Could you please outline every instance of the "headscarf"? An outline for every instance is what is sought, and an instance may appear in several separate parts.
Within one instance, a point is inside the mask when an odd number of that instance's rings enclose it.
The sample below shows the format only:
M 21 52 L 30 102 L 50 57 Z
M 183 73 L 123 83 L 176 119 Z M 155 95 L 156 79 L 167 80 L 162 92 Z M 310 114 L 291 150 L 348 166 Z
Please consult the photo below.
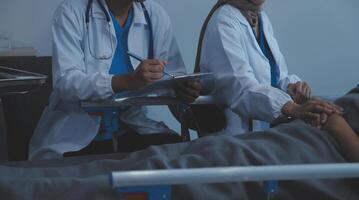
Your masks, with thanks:
M 240 10 L 241 12 L 246 18 L 249 23 L 252 27 L 256 27 L 258 24 L 258 20 L 259 14 L 261 10 L 262 6 L 265 1 L 266 0 L 219 0 L 219 4 L 228 4 Z

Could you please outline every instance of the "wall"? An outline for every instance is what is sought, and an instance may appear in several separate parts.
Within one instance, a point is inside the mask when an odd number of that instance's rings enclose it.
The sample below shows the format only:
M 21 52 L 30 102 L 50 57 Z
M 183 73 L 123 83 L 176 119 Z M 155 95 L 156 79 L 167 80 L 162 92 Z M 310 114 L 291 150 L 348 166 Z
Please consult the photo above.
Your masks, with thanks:
M 341 1 L 335 0 L 303 0 L 299 1 L 293 0 L 284 1 L 278 0 L 270 0 L 266 6 L 266 10 L 271 18 L 279 44 L 286 57 L 290 70 L 309 82 L 313 87 L 315 92 L 321 94 L 341 94 L 358 81 L 357 75 L 359 71 L 358 65 L 359 61 L 359 41 L 357 37 L 359 33 L 359 13 L 357 9 L 359 5 L 359 0 L 345 0 Z M 0 33 L 5 31 L 12 33 L 13 43 L 18 46 L 35 46 L 40 55 L 49 55 L 51 51 L 50 43 L 43 41 L 50 41 L 50 23 L 53 12 L 60 1 L 56 0 L 0 0 Z M 216 0 L 184 0 L 180 1 L 168 0 L 156 0 L 166 8 L 173 21 L 175 32 L 188 68 L 192 71 L 200 26 L 209 9 Z
M 313 86 L 316 93 L 323 94 L 342 94 L 359 82 L 359 14 L 358 10 L 359 6 L 359 1 L 355 0 L 303 0 L 299 1 L 293 0 L 288 1 L 272 0 L 270 4 L 268 3 L 267 9 L 272 20 L 279 43 L 286 58 L 291 71 L 299 75 Z
M 278 41 L 287 60 L 290 71 L 297 74 L 311 84 L 316 94 L 342 94 L 359 81 L 359 25 L 358 21 L 359 17 L 359 1 L 355 0 L 286 0 L 269 0 L 265 8 L 272 21 Z M 50 41 L 50 23 L 53 11 L 60 1 L 56 0 L 0 0 L 0 33 L 5 30 L 12 32 L 15 45 L 35 46 L 40 55 L 49 55 L 51 51 L 50 43 L 44 41 Z M 172 19 L 176 36 L 189 71 L 192 71 L 196 50 L 198 35 L 201 23 L 215 0 L 156 0 L 165 7 Z M 162 118 L 165 112 L 163 110 L 157 117 Z M 176 124 L 172 118 L 171 124 Z
M 50 55 L 51 51 L 50 40 L 51 42 L 50 27 L 51 21 L 53 13 L 60 1 L 56 0 L 30 0 L 32 1 L 24 0 L 0 0 L 0 34 L 5 32 L 10 34 L 12 37 L 12 42 L 14 46 L 34 46 L 40 55 Z

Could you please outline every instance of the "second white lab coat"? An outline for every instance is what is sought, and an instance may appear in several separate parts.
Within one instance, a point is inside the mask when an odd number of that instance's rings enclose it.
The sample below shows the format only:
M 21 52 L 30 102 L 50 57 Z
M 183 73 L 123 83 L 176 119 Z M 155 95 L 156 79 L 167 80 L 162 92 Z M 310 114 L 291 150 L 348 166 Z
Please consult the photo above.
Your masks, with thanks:
M 86 29 L 85 12 L 88 0 L 65 0 L 56 11 L 52 28 L 53 36 L 53 92 L 50 98 L 49 106 L 45 110 L 30 142 L 30 159 L 42 159 L 62 157 L 65 152 L 77 151 L 85 147 L 95 138 L 100 126 L 100 118 L 88 115 L 80 106 L 80 100 L 94 101 L 108 99 L 114 95 L 111 85 L 112 76 L 109 72 L 117 44 L 113 22 L 108 23 L 105 16 L 98 3 L 94 0 L 90 14 L 89 30 Z M 168 64 L 166 70 L 174 74 L 185 74 L 185 67 L 177 45 L 173 35 L 170 20 L 167 14 L 158 4 L 151 0 L 147 0 L 145 4 L 148 11 L 153 25 L 154 43 L 154 56 L 159 59 L 166 60 Z M 149 38 L 148 25 L 146 21 L 142 7 L 139 3 L 133 3 L 134 15 L 133 22 L 130 28 L 128 42 L 129 51 L 133 52 L 145 58 L 148 54 Z M 140 134 L 172 132 L 164 123 L 155 121 L 146 117 L 146 109 L 141 107 L 132 107 L 120 116 L 123 121 Z M 139 61 L 131 59 L 131 63 L 135 68 L 139 65 Z M 97 59 L 103 55 L 110 55 L 110 59 Z
M 281 115 L 281 109 L 287 102 L 292 101 L 291 97 L 286 93 L 288 84 L 300 81 L 298 77 L 294 75 L 288 75 L 287 65 L 274 36 L 271 24 L 266 14 L 262 12 L 263 27 L 265 35 L 274 57 L 280 69 L 280 89 L 271 87 L 271 74 L 269 61 L 263 53 L 253 33 L 252 28 L 246 19 L 238 9 L 229 5 L 224 5 L 215 12 L 210 21 L 204 37 L 200 66 L 201 72 L 213 72 L 216 76 L 216 87 L 213 94 L 218 101 L 224 105 L 224 109 L 228 124 L 226 128 L 223 132 L 227 134 L 239 134 L 248 131 L 249 127 L 249 120 L 253 119 L 270 122 Z M 260 130 L 269 126 L 256 120 L 253 125 L 254 130 Z

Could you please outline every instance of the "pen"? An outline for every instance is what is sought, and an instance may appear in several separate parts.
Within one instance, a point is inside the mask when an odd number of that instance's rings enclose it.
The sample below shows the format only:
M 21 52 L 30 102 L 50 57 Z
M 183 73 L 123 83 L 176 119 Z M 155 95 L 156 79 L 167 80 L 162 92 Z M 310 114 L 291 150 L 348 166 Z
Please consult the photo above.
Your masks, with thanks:
M 131 57 L 141 62 L 143 62 L 145 59 L 131 52 L 127 51 L 127 54 Z M 163 73 L 173 78 L 175 78 L 175 76 L 166 72 L 167 71 L 163 71 Z

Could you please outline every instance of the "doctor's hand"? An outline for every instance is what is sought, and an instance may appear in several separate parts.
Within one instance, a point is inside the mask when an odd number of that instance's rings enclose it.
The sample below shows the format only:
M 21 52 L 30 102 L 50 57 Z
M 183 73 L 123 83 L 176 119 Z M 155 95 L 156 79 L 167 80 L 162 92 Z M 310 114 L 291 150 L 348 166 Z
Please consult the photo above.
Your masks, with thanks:
M 142 62 L 132 74 L 132 81 L 131 81 L 134 87 L 134 89 L 137 89 L 152 83 L 156 81 L 161 79 L 163 77 L 163 73 L 166 63 L 167 62 L 155 59 L 149 59 L 151 60 L 146 60 Z
M 311 89 L 309 85 L 305 82 L 296 82 L 298 83 L 288 85 L 288 94 L 291 96 L 295 103 L 300 104 L 302 104 L 311 99 Z
M 199 81 L 189 81 L 182 83 L 178 84 L 176 90 L 175 88 L 176 97 L 182 101 L 189 104 L 189 103 L 193 103 L 199 96 L 200 91 L 201 89 L 201 85 Z
M 334 114 L 339 115 L 343 115 L 343 111 L 340 107 L 333 104 L 318 100 L 311 100 L 301 105 L 299 105 L 293 102 L 288 102 L 282 109 L 282 113 L 286 115 L 287 116 L 297 119 L 301 119 L 310 124 L 314 127 L 319 128 L 320 128 L 325 124 L 327 120 L 327 116 L 333 115 Z
M 114 76 L 112 79 L 112 88 L 115 93 L 126 90 L 135 90 L 145 86 L 155 81 L 159 80 L 163 77 L 163 73 L 166 63 L 167 62 L 159 60 L 154 59 L 150 60 L 146 60 L 142 62 L 141 63 L 134 72 L 128 75 L 120 76 Z

